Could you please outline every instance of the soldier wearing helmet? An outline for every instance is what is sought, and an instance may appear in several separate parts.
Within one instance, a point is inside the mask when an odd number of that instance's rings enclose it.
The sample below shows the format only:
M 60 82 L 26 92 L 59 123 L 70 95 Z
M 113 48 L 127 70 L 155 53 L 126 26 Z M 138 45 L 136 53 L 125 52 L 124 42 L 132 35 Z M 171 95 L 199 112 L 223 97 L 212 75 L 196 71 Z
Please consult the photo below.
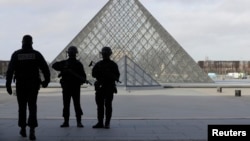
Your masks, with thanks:
M 97 116 L 98 122 L 92 127 L 95 128 L 110 128 L 110 122 L 112 115 L 112 108 L 113 94 L 118 92 L 117 91 L 116 86 L 116 81 L 119 81 L 120 73 L 118 67 L 118 65 L 113 61 L 110 58 L 112 51 L 110 47 L 103 47 L 101 51 L 101 54 L 103 59 L 95 64 L 95 65 L 92 70 L 92 75 L 95 79 L 96 77 L 95 88 L 96 92 L 95 94 L 95 98 L 97 106 Z M 104 121 L 104 116 L 105 118 L 105 124 Z
M 60 81 L 62 89 L 63 97 L 63 113 L 64 121 L 61 127 L 69 127 L 70 107 L 70 103 L 72 97 L 74 105 L 76 115 L 77 127 L 83 127 L 82 123 L 81 122 L 81 118 L 83 114 L 81 107 L 80 100 L 80 90 L 81 86 L 86 80 L 86 76 L 84 68 L 81 62 L 78 60 L 76 58 L 78 51 L 76 47 L 74 46 L 70 46 L 67 51 L 67 52 L 69 58 L 68 59 L 57 62 L 55 62 L 52 66 L 55 70 L 60 71 L 60 74 L 57 76 L 61 78 Z

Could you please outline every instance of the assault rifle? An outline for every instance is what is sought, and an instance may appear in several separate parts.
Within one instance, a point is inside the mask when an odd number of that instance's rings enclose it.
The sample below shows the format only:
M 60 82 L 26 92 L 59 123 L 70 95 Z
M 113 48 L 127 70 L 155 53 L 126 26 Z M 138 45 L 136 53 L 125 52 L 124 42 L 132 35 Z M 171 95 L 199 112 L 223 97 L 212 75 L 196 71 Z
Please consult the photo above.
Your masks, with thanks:
M 66 69 L 63 71 L 67 71 L 65 72 L 69 73 L 76 78 L 80 80 L 80 82 L 85 83 L 91 85 L 93 84 L 88 80 L 85 79 L 81 76 L 72 70 L 70 69 Z M 61 72 L 58 76 L 59 77 L 61 77 L 62 76 Z

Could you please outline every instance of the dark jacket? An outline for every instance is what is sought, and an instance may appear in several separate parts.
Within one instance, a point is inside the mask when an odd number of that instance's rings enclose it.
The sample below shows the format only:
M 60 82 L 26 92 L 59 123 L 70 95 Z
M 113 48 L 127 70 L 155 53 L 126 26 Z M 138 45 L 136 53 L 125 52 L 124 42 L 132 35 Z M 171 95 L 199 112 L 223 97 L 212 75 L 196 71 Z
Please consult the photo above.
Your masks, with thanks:
M 50 73 L 48 65 L 41 53 L 31 48 L 29 49 L 24 49 L 24 48 L 14 52 L 11 57 L 11 59 L 8 67 L 6 79 L 6 85 L 10 85 L 13 79 L 13 76 L 16 81 L 17 86 L 28 86 L 30 87 L 35 86 L 40 87 L 41 80 L 40 75 L 40 70 L 41 70 L 45 82 L 48 83 L 50 82 Z
M 52 69 L 53 68 L 58 71 L 60 71 L 59 77 L 61 77 L 61 83 L 72 84 L 72 85 L 77 84 L 81 85 L 82 84 L 86 82 L 86 74 L 83 66 L 82 63 L 75 58 L 69 58 L 69 59 L 57 62 L 52 65 Z
M 106 60 L 102 60 L 96 63 L 92 70 L 92 76 L 97 79 L 98 82 L 103 86 L 115 86 L 115 82 L 117 81 L 117 82 L 119 81 L 120 73 L 118 67 L 118 65 L 113 61 L 109 59 L 104 59 Z

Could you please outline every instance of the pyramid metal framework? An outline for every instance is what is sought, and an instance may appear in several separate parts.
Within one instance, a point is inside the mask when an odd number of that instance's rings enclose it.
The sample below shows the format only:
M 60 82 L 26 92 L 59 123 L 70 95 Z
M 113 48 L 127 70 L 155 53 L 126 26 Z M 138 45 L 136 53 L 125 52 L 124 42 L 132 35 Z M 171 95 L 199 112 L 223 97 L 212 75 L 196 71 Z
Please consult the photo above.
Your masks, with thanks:
M 202 70 L 192 58 L 162 26 L 138 0 L 109 0 L 107 3 L 96 15 L 76 36 L 62 51 L 53 61 L 50 65 L 57 61 L 65 59 L 65 53 L 69 46 L 73 45 L 78 47 L 79 53 L 78 58 L 84 65 L 88 79 L 91 79 L 91 69 L 93 68 L 86 66 L 92 61 L 96 62 L 101 59 L 99 53 L 102 47 L 107 46 L 111 47 L 113 52 L 112 59 L 117 62 L 126 56 L 141 68 L 140 70 L 144 70 L 145 74 L 149 75 L 153 79 L 152 83 L 146 85 L 155 85 L 155 81 L 159 83 L 207 83 L 214 82 Z M 58 73 L 51 69 L 52 77 L 56 78 Z M 133 86 L 132 80 L 127 82 L 122 82 Z M 139 73 L 135 71 L 128 72 L 127 70 L 122 73 Z M 141 82 L 141 86 L 147 83 Z

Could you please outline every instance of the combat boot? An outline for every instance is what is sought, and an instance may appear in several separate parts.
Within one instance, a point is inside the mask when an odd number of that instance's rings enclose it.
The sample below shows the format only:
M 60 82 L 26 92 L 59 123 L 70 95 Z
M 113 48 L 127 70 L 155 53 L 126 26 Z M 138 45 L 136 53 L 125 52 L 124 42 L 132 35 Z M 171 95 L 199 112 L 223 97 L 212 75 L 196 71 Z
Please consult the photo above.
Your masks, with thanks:
M 64 117 L 64 121 L 62 125 L 60 127 L 62 128 L 69 127 L 69 117 Z
M 20 134 L 22 137 L 27 137 L 26 130 L 26 128 L 25 127 L 21 127 Z
M 76 118 L 77 122 L 77 127 L 82 128 L 84 127 L 81 122 L 81 116 L 77 116 Z
M 93 126 L 93 128 L 103 128 L 104 127 L 103 123 L 98 122 L 98 123 Z
M 35 132 L 35 128 L 30 128 L 30 132 L 29 139 L 32 140 L 36 140 Z
M 110 120 L 106 120 L 105 123 L 104 128 L 109 129 L 110 127 Z

